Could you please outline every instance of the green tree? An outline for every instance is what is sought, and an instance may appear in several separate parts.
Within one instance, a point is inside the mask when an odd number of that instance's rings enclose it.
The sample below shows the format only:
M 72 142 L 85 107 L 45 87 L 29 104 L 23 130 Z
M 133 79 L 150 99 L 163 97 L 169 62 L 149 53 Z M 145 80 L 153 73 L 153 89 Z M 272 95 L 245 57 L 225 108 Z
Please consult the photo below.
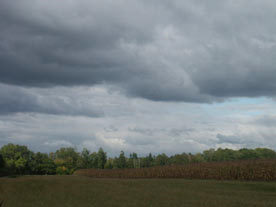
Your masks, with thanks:
M 115 163 L 117 164 L 115 164 L 117 168 L 126 168 L 126 158 L 123 151 L 121 151 L 119 157 L 120 158 L 115 158 Z
M 7 170 L 12 174 L 14 173 L 19 174 L 23 174 L 30 173 L 30 168 L 29 166 L 31 159 L 33 153 L 25 146 L 17 145 L 11 144 L 4 145 L 0 150 L 0 154 L 2 154 L 2 155 L 7 167 Z
M 69 175 L 73 173 L 72 170 L 71 168 L 71 170 L 68 168 L 64 166 L 58 166 L 56 169 L 56 174 L 61 175 Z
M 18 158 L 20 159 L 15 160 L 15 166 L 17 170 L 18 173 L 20 174 L 24 174 L 24 173 L 26 170 L 27 163 L 28 161 L 22 157 Z
M 107 169 L 112 169 L 113 167 L 113 159 L 111 158 L 109 158 L 105 164 L 104 168 Z
M 191 156 L 191 162 L 193 163 L 197 163 L 204 162 L 204 158 L 202 154 L 200 153 L 196 153 L 196 154 Z
M 139 163 L 139 167 L 145 168 L 146 167 L 150 167 L 154 166 L 155 162 L 154 163 L 154 159 L 151 153 L 149 153 L 149 155 L 143 158 L 138 160 L 139 161 L 138 165 Z
M 30 166 L 32 174 L 36 174 L 40 175 L 49 174 L 51 175 L 56 173 L 56 166 L 54 162 L 48 155 L 49 154 L 43 153 L 38 152 L 33 155 L 32 160 L 30 163 Z
M 212 161 L 230 161 L 237 160 L 239 155 L 237 151 L 231 149 L 227 149 L 226 147 L 226 149 L 218 148 L 215 152 L 214 150 L 213 159 Z
M 138 159 L 138 157 L 137 153 L 130 153 L 130 155 L 128 159 L 127 160 L 127 168 L 139 168 L 140 166 L 140 159 Z
M 82 151 L 78 161 L 78 168 L 85 169 L 91 168 L 91 162 L 90 153 L 88 149 L 84 148 Z
M 98 154 L 95 152 L 94 152 L 90 154 L 90 167 L 93 168 L 98 168 Z
M 270 149 L 264 148 L 256 148 L 255 150 L 258 156 L 258 158 L 265 159 L 276 158 L 276 152 Z
M 248 149 L 244 148 L 239 150 L 239 155 L 238 159 L 246 160 L 251 159 L 257 159 L 258 157 L 258 155 L 256 151 L 252 149 Z
M 203 157 L 205 161 L 209 162 L 214 161 L 214 159 L 215 149 L 211 148 L 211 149 L 203 151 Z
M 104 151 L 101 147 L 98 151 L 97 155 L 98 159 L 98 168 L 103 169 L 104 169 L 104 167 L 107 161 L 107 156 L 105 151 L 104 153 Z
M 174 165 L 178 165 L 187 164 L 189 161 L 188 155 L 184 153 L 180 154 L 178 154 L 174 155 L 169 158 L 169 163 Z
M 167 155 L 164 153 L 157 155 L 156 159 L 155 160 L 155 165 L 158 166 L 162 166 L 168 164 L 169 159 Z
M 58 167 L 64 167 L 70 171 L 71 172 L 75 172 L 73 171 L 77 168 L 77 164 L 80 156 L 78 152 L 73 148 L 69 147 L 70 148 L 61 148 L 55 152 L 55 163 Z M 65 168 L 61 168 L 63 169 Z

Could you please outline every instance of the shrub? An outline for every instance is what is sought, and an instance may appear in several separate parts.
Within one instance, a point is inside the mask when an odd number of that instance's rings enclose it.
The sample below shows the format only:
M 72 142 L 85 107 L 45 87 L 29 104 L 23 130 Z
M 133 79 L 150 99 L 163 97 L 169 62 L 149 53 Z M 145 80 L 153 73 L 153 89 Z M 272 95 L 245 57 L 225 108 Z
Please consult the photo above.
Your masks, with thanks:
M 64 166 L 59 166 L 58 168 L 57 166 L 56 173 L 59 175 L 70 175 L 71 173 L 72 172 L 73 173 L 71 170 Z

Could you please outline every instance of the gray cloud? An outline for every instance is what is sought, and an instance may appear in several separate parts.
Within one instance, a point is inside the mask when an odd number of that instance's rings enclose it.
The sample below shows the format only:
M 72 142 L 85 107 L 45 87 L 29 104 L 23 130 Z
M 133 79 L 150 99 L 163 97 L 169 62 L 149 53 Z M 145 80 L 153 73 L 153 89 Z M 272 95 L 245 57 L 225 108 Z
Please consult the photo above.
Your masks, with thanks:
M 260 117 L 253 121 L 251 122 L 254 124 L 270 128 L 275 128 L 276 126 L 276 116 L 272 115 L 267 115 Z
M 20 0 L 13 1 L 3 0 L 0 4 L 0 82 L 25 86 L 46 87 L 60 85 L 64 86 L 89 85 L 108 83 L 116 86 L 127 95 L 159 101 L 211 102 L 220 101 L 230 97 L 244 97 L 275 96 L 276 86 L 275 57 L 276 53 L 275 22 L 276 7 L 275 2 L 269 0 L 261 1 L 219 1 L 205 2 L 192 0 L 183 2 L 178 0 L 168 1 L 123 1 L 110 2 L 81 0 L 57 2 L 52 0 L 48 1 Z
M 128 128 L 128 131 L 140 134 L 147 136 L 153 136 L 155 132 L 156 131 L 160 131 L 160 129 L 156 130 L 157 129 L 143 128 L 139 128 L 136 127 L 132 128 Z
M 192 128 L 182 128 L 180 129 L 172 128 L 169 133 L 169 135 L 176 137 L 177 136 L 182 136 L 183 134 L 185 135 L 189 135 L 191 133 L 196 131 L 196 129 Z
M 121 94 L 114 93 L 110 94 L 101 88 L 79 88 L 72 89 L 54 88 L 46 93 L 47 89 L 26 89 L 29 93 L 42 95 L 48 97 L 54 96 L 71 97 L 70 93 L 81 102 L 85 102 L 84 109 L 89 107 L 97 109 L 100 104 L 105 116 L 95 118 L 91 116 L 77 116 L 51 115 L 43 113 L 24 113 L 2 114 L 0 117 L 0 147 L 10 142 L 26 145 L 36 151 L 43 151 L 45 152 L 54 151 L 60 147 L 70 146 L 75 147 L 79 150 L 85 147 L 92 151 L 97 151 L 99 147 L 103 147 L 112 156 L 118 156 L 120 150 L 124 150 L 127 155 L 131 152 L 135 152 L 141 155 L 151 152 L 154 154 L 166 152 L 169 156 L 176 153 L 189 152 L 197 153 L 210 148 L 228 148 L 237 149 L 245 147 L 249 148 L 262 147 L 267 147 L 276 149 L 276 131 L 274 126 L 257 121 L 267 116 L 261 115 L 256 115 L 255 110 L 260 114 L 267 114 L 266 109 L 261 112 L 261 108 L 275 108 L 275 102 L 268 103 L 268 101 L 256 103 L 256 110 L 251 109 L 249 113 L 241 114 L 240 112 L 245 107 L 241 104 L 241 110 L 232 110 L 233 106 L 238 107 L 240 101 L 229 104 L 222 103 L 212 105 L 212 111 L 209 109 L 211 105 L 206 104 L 202 105 L 186 103 L 154 102 L 143 99 L 129 99 Z M 271 115 L 267 118 L 273 118 L 276 114 L 271 112 Z M 88 101 L 83 97 L 87 97 L 93 101 Z M 78 90 L 78 95 L 74 95 Z M 263 102 L 266 107 L 262 107 Z
M 143 154 L 150 152 L 171 154 L 184 152 L 197 152 L 213 147 L 228 147 L 232 148 L 266 146 L 276 147 L 275 131 L 276 63 L 276 27 L 275 23 L 276 11 L 276 3 L 271 0 L 258 1 L 254 0 L 215 0 L 211 2 L 196 0 L 135 0 L 131 1 L 123 0 L 112 1 L 86 0 L 43 1 L 39 0 L 0 0 L 0 146 L 9 142 L 31 145 L 32 149 L 45 151 L 54 150 L 61 146 L 88 147 L 91 151 L 96 150 L 101 146 L 115 155 L 121 150 Z
M 265 147 L 269 148 L 274 147 L 274 137 L 273 133 L 264 134 L 260 134 L 261 130 L 260 129 L 258 133 L 244 134 L 239 134 L 240 132 L 234 135 L 229 135 L 217 134 L 216 138 L 218 139 L 216 147 L 217 146 L 219 146 L 231 148 L 252 148 Z
M 233 136 L 235 135 L 230 136 L 219 134 L 217 134 L 216 138 L 218 139 L 218 143 L 221 143 L 219 144 L 223 143 L 238 144 L 242 144 L 246 143 L 241 137 Z
M 29 113 L 40 113 L 58 115 L 84 116 L 96 117 L 103 116 L 104 114 L 100 107 L 94 105 L 90 105 L 86 102 L 83 102 L 86 97 L 82 97 L 80 101 L 80 96 L 76 94 L 62 94 L 62 89 L 61 91 L 55 90 L 51 90 L 51 92 L 47 92 L 47 90 L 26 89 L 19 87 L 0 84 L 0 115 L 6 115 L 6 114 L 22 112 Z
M 143 137 L 126 137 L 125 142 L 125 143 L 136 147 L 138 146 L 142 146 L 153 145 L 158 144 L 158 141 L 160 140 L 155 140 L 154 138 L 145 136 Z

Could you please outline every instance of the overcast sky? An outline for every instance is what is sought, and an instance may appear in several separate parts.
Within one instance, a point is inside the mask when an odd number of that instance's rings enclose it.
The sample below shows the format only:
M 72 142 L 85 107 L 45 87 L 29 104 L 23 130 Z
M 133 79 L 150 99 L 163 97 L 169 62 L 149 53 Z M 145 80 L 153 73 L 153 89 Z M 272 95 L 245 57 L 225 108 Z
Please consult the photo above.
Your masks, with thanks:
M 133 151 L 141 155 L 164 152 L 170 155 L 183 152 L 201 152 L 206 149 L 219 147 L 236 149 L 243 148 L 268 147 L 276 150 L 276 1 L 272 0 L 214 0 L 210 1 L 198 0 L 61 0 L 0 0 L 0 147 L 8 143 L 24 144 L 34 151 L 50 152 L 62 147 L 75 147 L 79 150 L 85 147 L 94 152 L 102 146 L 109 156 L 117 155 L 121 149 L 128 153 Z

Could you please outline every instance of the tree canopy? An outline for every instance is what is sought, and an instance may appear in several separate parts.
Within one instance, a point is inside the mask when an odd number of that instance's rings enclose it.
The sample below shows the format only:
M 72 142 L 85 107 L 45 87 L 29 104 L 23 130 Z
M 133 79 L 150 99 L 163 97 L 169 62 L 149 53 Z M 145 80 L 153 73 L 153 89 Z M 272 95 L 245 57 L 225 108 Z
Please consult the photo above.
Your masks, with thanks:
M 124 151 L 120 152 L 119 157 L 107 157 L 107 153 L 100 147 L 97 152 L 91 152 L 85 148 L 80 152 L 71 147 L 58 149 L 54 152 L 49 153 L 33 152 L 26 146 L 10 144 L 0 147 L 0 170 L 7 172 L 10 174 L 37 174 L 41 175 L 46 174 L 72 174 L 77 169 L 82 169 L 95 168 L 102 169 L 125 168 L 143 168 L 155 166 L 174 165 L 184 165 L 190 163 L 211 162 L 232 161 L 237 160 L 260 159 L 276 159 L 276 153 L 274 150 L 265 148 L 247 149 L 245 148 L 237 150 L 219 148 L 206 150 L 201 153 L 192 154 L 188 153 L 177 154 L 169 156 L 164 153 L 155 155 L 149 154 L 143 157 L 139 157 L 137 153 L 134 152 L 129 154 L 129 157 L 126 157 Z

